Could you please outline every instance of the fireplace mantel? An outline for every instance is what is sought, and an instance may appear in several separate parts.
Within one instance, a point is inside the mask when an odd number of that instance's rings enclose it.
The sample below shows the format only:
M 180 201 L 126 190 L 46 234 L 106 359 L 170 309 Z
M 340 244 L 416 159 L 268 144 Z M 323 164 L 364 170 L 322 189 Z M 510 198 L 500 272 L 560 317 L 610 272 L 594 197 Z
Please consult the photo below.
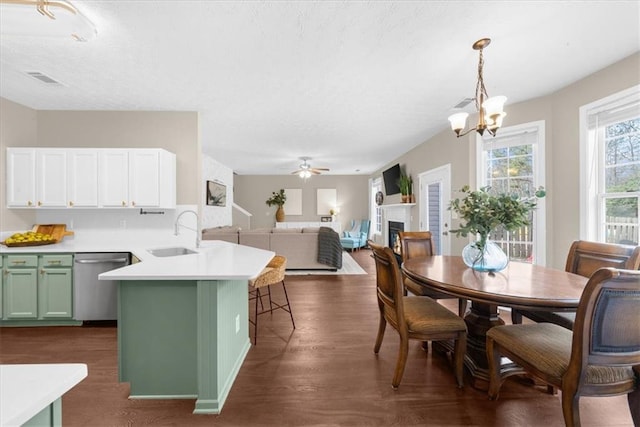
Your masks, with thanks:
M 384 209 L 388 209 L 401 207 L 406 208 L 411 208 L 411 207 L 416 205 L 416 203 L 402 203 L 398 204 L 392 204 L 380 205 L 379 208 Z
M 389 221 L 404 223 L 404 231 L 412 231 L 412 221 L 411 208 L 417 204 L 413 203 L 401 203 L 399 204 L 393 204 L 381 205 L 378 207 L 382 208 L 383 212 L 382 224 L 383 238 L 384 245 L 387 246 L 389 241 Z

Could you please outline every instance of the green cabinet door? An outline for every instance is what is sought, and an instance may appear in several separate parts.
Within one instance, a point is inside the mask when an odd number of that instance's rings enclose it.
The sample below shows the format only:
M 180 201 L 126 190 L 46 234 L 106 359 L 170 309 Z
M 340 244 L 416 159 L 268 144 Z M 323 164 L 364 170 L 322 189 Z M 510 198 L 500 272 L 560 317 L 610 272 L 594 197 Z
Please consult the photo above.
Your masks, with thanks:
M 3 295 L 4 289 L 3 284 L 4 274 L 3 263 L 4 257 L 0 256 L 0 273 L 1 271 L 0 278 L 0 319 L 4 318 L 3 317 Z
M 40 319 L 72 319 L 73 298 L 72 273 L 72 255 L 43 255 L 39 257 L 39 271 L 40 275 L 38 283 L 38 311 Z
M 5 274 L 3 286 L 4 301 L 3 319 L 37 319 L 38 315 L 38 291 L 37 256 L 15 256 L 11 255 L 5 257 L 4 261 L 5 265 L 4 270 Z

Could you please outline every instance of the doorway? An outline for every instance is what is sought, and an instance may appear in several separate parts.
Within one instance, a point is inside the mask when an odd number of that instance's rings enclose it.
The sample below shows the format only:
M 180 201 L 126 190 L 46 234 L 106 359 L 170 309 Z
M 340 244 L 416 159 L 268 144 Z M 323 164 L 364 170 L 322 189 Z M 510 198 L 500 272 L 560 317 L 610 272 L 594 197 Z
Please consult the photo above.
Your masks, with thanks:
M 450 255 L 450 240 L 449 229 L 451 221 L 451 213 L 448 209 L 451 197 L 451 165 L 447 164 L 440 167 L 430 170 L 419 175 L 420 203 L 420 230 L 426 230 L 431 231 L 436 255 Z

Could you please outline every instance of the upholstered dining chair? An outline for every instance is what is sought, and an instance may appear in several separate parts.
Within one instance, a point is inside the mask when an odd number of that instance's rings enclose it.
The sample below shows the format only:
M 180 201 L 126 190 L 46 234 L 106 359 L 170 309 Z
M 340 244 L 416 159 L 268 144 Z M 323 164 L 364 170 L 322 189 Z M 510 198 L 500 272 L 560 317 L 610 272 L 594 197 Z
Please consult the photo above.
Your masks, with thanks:
M 453 354 L 455 376 L 458 387 L 463 387 L 463 364 L 466 347 L 467 334 L 464 320 L 431 298 L 422 296 L 408 297 L 403 294 L 402 276 L 395 255 L 390 248 L 381 246 L 369 241 L 369 245 L 372 249 L 376 267 L 377 300 L 380 312 L 380 318 L 378 332 L 373 353 L 378 354 L 382 343 L 387 323 L 391 324 L 400 336 L 400 346 L 395 370 L 392 382 L 392 388 L 397 388 L 401 381 L 407 360 L 409 339 L 414 339 L 422 341 L 455 339 L 454 356 Z
M 636 270 L 640 269 L 640 246 L 634 246 L 586 241 L 580 240 L 572 243 L 566 261 L 565 271 L 580 275 L 588 278 L 601 267 L 611 267 L 621 269 Z M 539 311 L 512 309 L 512 324 L 522 323 L 522 315 L 536 322 L 550 322 L 572 330 L 575 318 L 575 312 L 559 312 Z
M 434 245 L 431 232 L 427 231 L 404 231 L 398 233 L 400 241 L 401 257 L 403 262 L 411 258 L 429 256 L 435 255 Z M 428 289 L 420 285 L 404 275 L 403 282 L 405 291 L 403 295 L 407 295 L 407 291 L 419 296 L 427 296 L 434 299 L 453 299 L 453 296 L 434 290 Z M 466 299 L 458 299 L 459 312 L 459 316 L 463 317 L 466 311 L 467 303 Z
M 640 378 L 635 378 L 633 366 L 640 364 L 640 271 L 622 270 L 611 268 L 601 268 L 591 276 L 583 292 L 578 307 L 573 331 L 552 323 L 537 323 L 495 326 L 488 331 L 486 345 L 490 377 L 489 396 L 492 400 L 498 397 L 500 387 L 505 378 L 518 372 L 511 371 L 500 375 L 500 358 L 504 355 L 531 375 L 562 391 L 562 409 L 566 426 L 580 426 L 579 401 L 581 396 L 609 396 L 627 393 L 634 423 L 640 422 L 640 387 Z
M 284 280 L 287 260 L 285 256 L 275 255 L 268 264 L 256 278 L 249 281 L 250 288 L 249 291 L 249 301 L 255 301 L 254 310 L 254 316 L 253 321 L 249 315 L 249 321 L 254 327 L 254 346 L 257 342 L 258 318 L 261 314 L 271 313 L 275 310 L 281 309 L 289 313 L 294 330 L 295 324 Z M 281 304 L 273 301 L 271 293 L 271 286 L 282 283 L 282 288 L 284 292 L 285 303 Z M 263 297 L 268 297 L 268 308 L 265 307 L 262 300 Z M 266 288 L 267 294 L 264 295 L 261 289 Z M 258 302 L 261 307 L 261 311 L 258 311 Z

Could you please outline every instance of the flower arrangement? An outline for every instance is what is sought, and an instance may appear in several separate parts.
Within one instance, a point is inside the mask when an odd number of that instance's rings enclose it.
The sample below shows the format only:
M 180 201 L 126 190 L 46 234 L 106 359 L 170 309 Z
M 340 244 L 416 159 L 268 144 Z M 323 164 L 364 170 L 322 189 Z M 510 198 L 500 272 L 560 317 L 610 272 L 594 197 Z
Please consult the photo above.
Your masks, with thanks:
M 450 231 L 457 236 L 479 235 L 479 240 L 472 244 L 479 252 L 477 261 L 481 261 L 487 245 L 488 235 L 499 226 L 503 226 L 508 231 L 513 231 L 529 223 L 529 213 L 537 207 L 537 199 L 543 197 L 547 194 L 542 186 L 537 189 L 534 196 L 522 197 L 512 194 L 490 194 L 490 187 L 483 187 L 478 190 L 472 191 L 467 184 L 460 191 L 466 195 L 462 198 L 457 198 L 451 201 L 449 209 L 457 213 L 464 223 L 457 229 Z
M 279 192 L 272 192 L 272 195 L 266 200 L 266 204 L 271 207 L 275 205 L 279 207 L 279 208 L 283 206 L 285 204 L 286 200 L 286 195 L 284 189 L 280 189 Z

